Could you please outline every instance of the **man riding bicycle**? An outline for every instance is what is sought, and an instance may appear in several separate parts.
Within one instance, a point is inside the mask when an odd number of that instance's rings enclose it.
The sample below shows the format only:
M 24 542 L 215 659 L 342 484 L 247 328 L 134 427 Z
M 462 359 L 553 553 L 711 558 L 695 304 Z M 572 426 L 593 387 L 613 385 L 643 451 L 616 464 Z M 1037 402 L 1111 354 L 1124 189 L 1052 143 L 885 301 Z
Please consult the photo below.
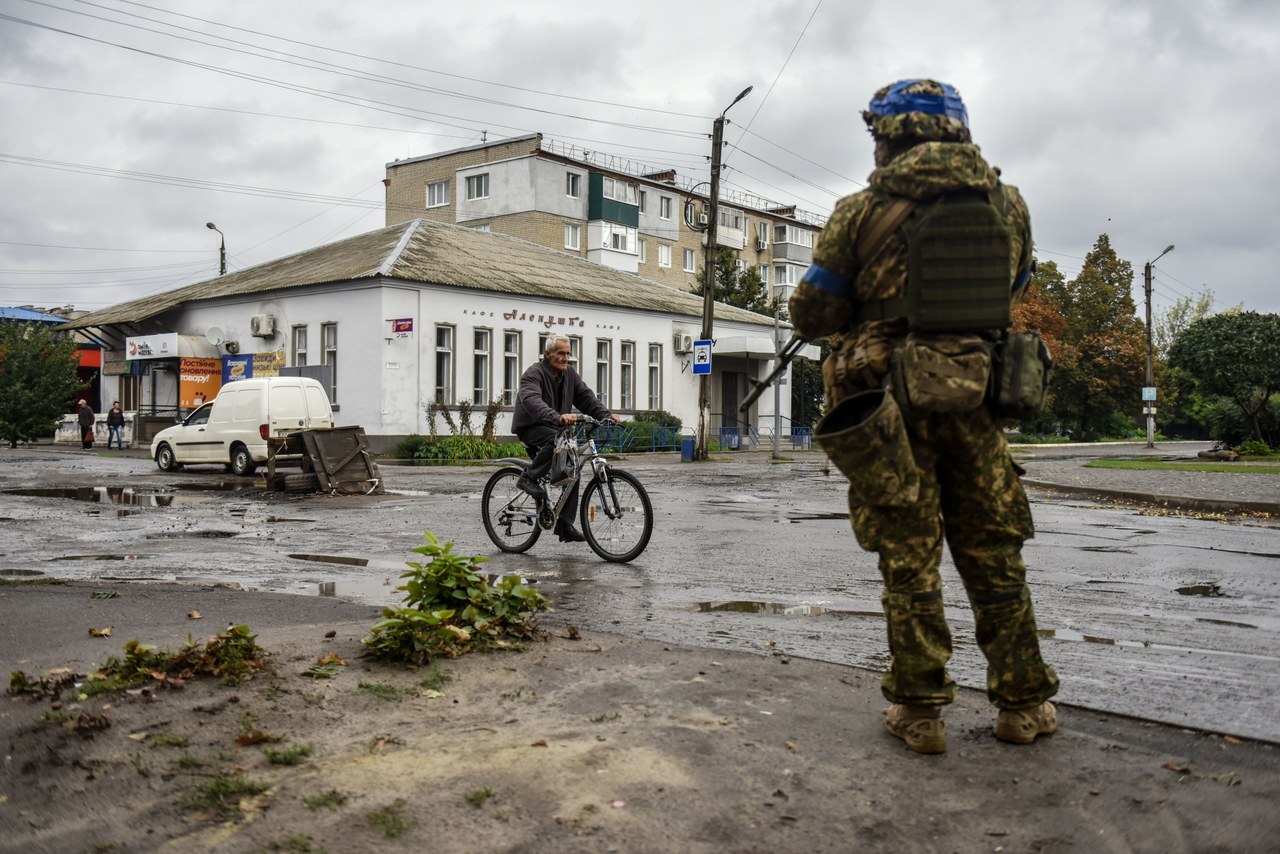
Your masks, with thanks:
M 547 500 L 546 492 L 539 482 L 550 470 L 556 435 L 566 426 L 575 424 L 577 417 L 570 411 L 575 408 L 599 420 L 610 418 L 615 422 L 621 422 L 621 418 L 607 409 L 570 365 L 571 346 L 567 336 L 553 336 L 547 340 L 543 360 L 527 369 L 522 375 L 514 409 L 512 430 L 523 444 L 533 461 L 517 483 L 522 490 L 540 500 Z M 562 542 L 582 542 L 585 538 L 572 523 L 578 504 L 578 483 L 574 482 L 572 491 L 556 525 L 556 532 Z

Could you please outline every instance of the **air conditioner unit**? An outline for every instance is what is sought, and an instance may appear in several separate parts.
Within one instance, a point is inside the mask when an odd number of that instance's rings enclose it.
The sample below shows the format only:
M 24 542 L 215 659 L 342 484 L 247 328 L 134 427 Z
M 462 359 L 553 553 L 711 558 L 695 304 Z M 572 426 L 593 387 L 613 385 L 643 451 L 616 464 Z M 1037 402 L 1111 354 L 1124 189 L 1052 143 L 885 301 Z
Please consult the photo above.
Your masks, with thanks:
M 265 314 L 251 316 L 250 321 L 250 331 L 252 336 L 267 338 L 273 337 L 275 333 L 275 315 Z
M 678 354 L 687 354 L 692 352 L 693 348 L 693 337 L 690 333 L 676 332 L 673 337 L 674 350 Z
M 767 249 L 769 244 L 766 240 L 762 239 L 757 239 L 756 244 L 756 251 L 763 251 Z
M 709 215 L 705 213 L 699 213 L 697 216 L 697 221 L 700 226 L 709 226 Z

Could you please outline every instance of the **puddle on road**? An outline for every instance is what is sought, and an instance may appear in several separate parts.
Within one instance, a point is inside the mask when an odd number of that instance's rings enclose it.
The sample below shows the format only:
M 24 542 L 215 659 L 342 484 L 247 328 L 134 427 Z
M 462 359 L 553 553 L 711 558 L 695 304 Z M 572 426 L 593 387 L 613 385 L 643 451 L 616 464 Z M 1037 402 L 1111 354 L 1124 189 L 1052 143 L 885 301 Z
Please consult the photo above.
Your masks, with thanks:
M 283 517 L 269 516 L 264 520 L 268 523 L 313 523 L 317 520 L 301 518 L 291 518 Z
M 1037 634 L 1040 638 L 1064 641 L 1090 643 L 1134 649 L 1149 649 L 1162 651 L 1226 657 L 1252 659 L 1275 662 L 1280 661 L 1280 657 L 1228 650 L 1220 650 L 1180 646 L 1142 641 L 1088 635 L 1069 629 L 1038 629 Z M 1244 626 L 1248 624 L 1229 624 L 1233 626 Z M 1226 621 L 1205 620 L 1209 622 L 1224 622 Z
M 291 559 L 364 567 L 369 565 L 369 559 L 332 555 L 291 554 L 286 555 Z
M 26 569 L 0 569 L 0 578 L 18 578 L 37 577 L 45 575 L 42 571 Z
M 194 530 L 190 531 L 151 533 L 145 535 L 146 539 L 205 539 L 228 538 L 237 536 L 237 532 L 212 530 Z
M 28 497 L 51 498 L 64 498 L 78 501 L 104 504 L 153 507 L 168 507 L 202 503 L 211 500 L 210 496 L 188 495 L 167 491 L 163 492 L 151 491 L 130 487 L 112 487 L 99 486 L 95 487 L 24 488 L 3 490 L 5 494 Z M 177 490 L 193 489 L 200 491 L 224 490 L 227 488 L 201 486 L 197 487 L 177 486 Z
M 49 559 L 55 561 L 118 561 L 131 562 L 139 559 L 148 557 L 148 555 L 128 554 L 121 555 L 109 554 L 88 554 L 84 555 L 69 555 Z
M 850 514 L 846 512 L 826 512 L 824 513 L 792 514 L 788 516 L 788 521 L 795 523 L 805 521 L 849 520 Z
M 698 611 L 703 613 L 720 612 L 777 614 L 791 616 L 810 616 L 828 614 L 850 616 L 884 617 L 881 610 L 869 611 L 830 608 L 826 606 L 813 604 L 789 604 L 758 601 L 735 600 L 722 602 L 701 602 L 696 605 Z
M 1175 592 L 1185 596 L 1196 596 L 1217 598 L 1218 597 L 1226 597 L 1219 585 L 1214 583 L 1205 583 L 1176 588 Z

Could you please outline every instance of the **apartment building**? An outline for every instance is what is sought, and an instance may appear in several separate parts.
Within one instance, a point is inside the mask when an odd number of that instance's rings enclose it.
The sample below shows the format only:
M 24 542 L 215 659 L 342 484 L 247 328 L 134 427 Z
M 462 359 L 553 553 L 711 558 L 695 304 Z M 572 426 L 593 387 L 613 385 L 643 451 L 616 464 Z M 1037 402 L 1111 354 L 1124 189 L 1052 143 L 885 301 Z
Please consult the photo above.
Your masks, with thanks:
M 660 170 L 619 158 L 559 144 L 538 133 L 386 163 L 385 225 L 423 219 L 508 234 L 655 282 L 689 290 L 696 289 L 698 271 L 703 267 L 709 199 L 695 191 L 701 186 L 671 170 Z M 735 251 L 740 268 L 753 267 L 778 296 L 786 300 L 811 262 L 813 244 L 825 220 L 791 206 L 773 205 L 761 198 L 722 192 L 718 209 L 717 244 Z

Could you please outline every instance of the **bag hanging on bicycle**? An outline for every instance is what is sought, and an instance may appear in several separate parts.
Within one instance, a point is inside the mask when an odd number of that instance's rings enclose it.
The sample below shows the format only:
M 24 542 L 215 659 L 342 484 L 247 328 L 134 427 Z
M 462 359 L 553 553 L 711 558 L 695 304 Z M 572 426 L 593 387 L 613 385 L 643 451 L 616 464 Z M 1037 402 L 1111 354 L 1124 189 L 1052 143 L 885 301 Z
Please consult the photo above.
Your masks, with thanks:
M 577 445 L 576 438 L 572 432 L 566 432 L 557 436 L 548 476 L 550 483 L 558 486 L 570 480 L 575 476 L 577 468 Z

